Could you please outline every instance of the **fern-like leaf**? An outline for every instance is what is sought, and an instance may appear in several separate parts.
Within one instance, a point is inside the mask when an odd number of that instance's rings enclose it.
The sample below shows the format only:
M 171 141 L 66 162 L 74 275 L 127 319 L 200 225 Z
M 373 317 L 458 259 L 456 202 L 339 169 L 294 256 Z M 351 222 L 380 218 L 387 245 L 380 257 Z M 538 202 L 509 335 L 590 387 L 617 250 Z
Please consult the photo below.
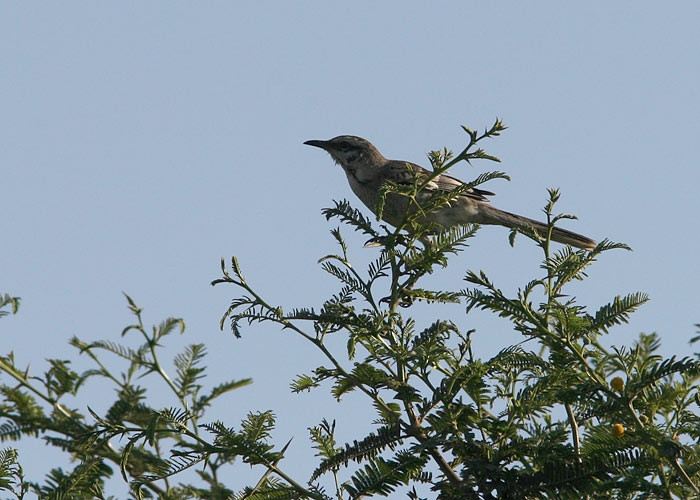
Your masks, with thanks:
M 371 221 L 367 218 L 358 210 L 352 207 L 350 203 L 346 200 L 334 201 L 335 206 L 331 208 L 326 208 L 321 211 L 328 221 L 332 218 L 336 218 L 345 223 L 355 228 L 355 230 L 374 237 L 378 237 L 378 233 L 373 229 Z
M 315 481 L 318 477 L 326 472 L 333 470 L 337 470 L 340 466 L 347 466 L 348 462 L 353 461 L 358 462 L 367 461 L 376 457 L 379 453 L 388 448 L 392 450 L 402 442 L 399 426 L 395 425 L 393 426 L 384 426 L 377 429 L 376 433 L 371 433 L 363 439 L 359 441 L 355 440 L 352 444 L 346 444 L 344 449 L 329 457 L 323 460 L 316 470 L 312 474 L 310 481 Z
M 394 491 L 398 486 L 406 484 L 413 478 L 418 476 L 419 472 L 425 464 L 425 459 L 411 453 L 398 453 L 394 460 L 386 460 L 380 457 L 375 457 L 353 475 L 350 482 L 346 482 L 343 486 L 353 499 L 376 494 L 386 496 Z
M 177 354 L 174 359 L 174 365 L 176 369 L 177 377 L 175 381 L 178 389 L 178 396 L 183 397 L 189 393 L 196 392 L 202 387 L 196 381 L 204 377 L 205 368 L 198 366 L 206 356 L 206 348 L 204 344 L 191 344 L 186 347 L 184 352 Z
M 630 314 L 649 300 L 648 295 L 643 293 L 634 293 L 624 297 L 616 296 L 612 302 L 601 307 L 595 314 L 591 322 L 591 328 L 595 330 L 607 333 L 610 327 L 624 323 L 627 323 Z

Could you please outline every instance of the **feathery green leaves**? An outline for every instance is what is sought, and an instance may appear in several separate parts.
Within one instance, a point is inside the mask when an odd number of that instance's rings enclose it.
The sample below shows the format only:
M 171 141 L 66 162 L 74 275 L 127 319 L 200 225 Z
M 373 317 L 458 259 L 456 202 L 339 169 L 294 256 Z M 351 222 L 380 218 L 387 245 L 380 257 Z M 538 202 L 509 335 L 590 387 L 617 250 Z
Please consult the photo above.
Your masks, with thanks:
M 293 393 L 323 390 L 354 411 L 342 411 L 330 422 L 323 409 L 305 414 L 314 461 L 307 464 L 308 476 L 300 480 L 289 473 L 291 438 L 279 435 L 273 410 L 249 410 L 237 425 L 217 421 L 202 423 L 206 412 L 226 393 L 249 384 L 251 379 L 227 380 L 207 386 L 206 344 L 189 344 L 164 365 L 160 356 L 169 336 L 186 330 L 181 318 L 168 318 L 150 329 L 144 326 L 143 311 L 130 296 L 124 295 L 134 320 L 122 331 L 122 340 L 83 341 L 75 337 L 69 342 L 91 367 L 79 372 L 73 360 L 49 359 L 42 375 L 17 366 L 12 352 L 0 357 L 0 440 L 11 441 L 40 436 L 46 444 L 66 453 L 77 464 L 70 470 L 52 469 L 43 484 L 25 480 L 13 448 L 0 452 L 0 485 L 20 499 L 27 491 L 46 498 L 104 498 L 103 487 L 118 468 L 136 498 L 281 499 L 343 500 L 407 494 L 409 498 L 472 499 L 568 499 L 697 498 L 700 494 L 699 356 L 663 358 L 657 334 L 642 334 L 630 345 L 605 348 L 603 339 L 649 299 L 643 292 L 617 296 L 597 308 L 582 304 L 570 292 L 571 283 L 587 279 L 588 268 L 610 251 L 629 247 L 604 240 L 590 251 L 551 247 L 546 235 L 518 230 L 535 239 L 543 252 L 540 268 L 518 270 L 525 283 L 514 292 L 481 270 L 463 270 L 467 289 L 454 291 L 436 286 L 446 267 L 470 260 L 449 261 L 465 251 L 478 226 L 469 225 L 447 229 L 424 223 L 424 211 L 447 205 L 468 189 L 507 176 L 501 172 L 481 173 L 474 181 L 449 193 L 432 188 L 431 181 L 460 162 L 499 161 L 481 148 L 482 140 L 499 136 L 506 127 L 498 120 L 482 134 L 463 126 L 469 143 L 457 156 L 445 148 L 428 154 L 434 172 L 416 176 L 412 185 L 384 185 L 377 210 L 380 216 L 388 194 L 416 201 L 395 230 L 379 225 L 343 200 L 322 212 L 342 225 L 330 231 L 339 251 L 319 258 L 320 268 L 338 281 L 338 290 L 317 305 L 286 310 L 267 301 L 245 278 L 237 258 L 221 263 L 221 277 L 211 284 L 232 286 L 236 291 L 220 322 L 240 338 L 244 328 L 267 322 L 308 343 L 322 358 L 318 365 L 310 365 L 289 384 Z M 88 406 L 87 417 L 69 406 L 92 380 L 113 386 L 111 403 Z M 343 233 L 344 226 L 368 236 L 373 249 L 365 270 L 354 266 Z M 522 339 L 509 346 L 500 331 L 476 328 L 475 311 L 490 311 Z M 561 194 L 552 188 L 544 209 L 549 227 L 574 216 L 554 212 Z M 18 309 L 20 299 L 0 294 L 0 317 Z M 233 489 L 241 462 L 254 479 Z M 261 360 L 261 369 L 273 374 L 274 362 Z M 170 407 L 156 407 L 165 397 Z M 491 354 L 478 352 L 486 343 Z

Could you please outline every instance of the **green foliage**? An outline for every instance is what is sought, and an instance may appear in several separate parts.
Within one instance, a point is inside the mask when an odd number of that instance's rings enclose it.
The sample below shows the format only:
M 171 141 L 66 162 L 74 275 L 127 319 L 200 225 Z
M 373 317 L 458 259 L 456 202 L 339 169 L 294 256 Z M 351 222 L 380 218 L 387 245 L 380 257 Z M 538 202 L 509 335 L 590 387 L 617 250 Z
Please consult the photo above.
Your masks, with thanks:
M 513 295 L 506 293 L 483 272 L 466 272 L 467 289 L 452 291 L 424 289 L 417 284 L 422 278 L 447 264 L 448 255 L 462 252 L 477 228 L 469 225 L 436 234 L 421 248 L 436 228 L 419 225 L 419 217 L 409 213 L 398 230 L 376 229 L 345 200 L 324 212 L 382 244 L 381 252 L 364 275 L 351 265 L 347 245 L 338 229 L 332 231 L 341 253 L 322 258 L 322 269 L 340 281 L 340 291 L 318 309 L 311 308 L 284 313 L 281 307 L 272 307 L 253 292 L 236 260 L 216 283 L 229 283 L 242 288 L 246 299 L 232 304 L 221 322 L 230 321 L 237 335 L 241 321 L 270 321 L 296 333 L 319 348 L 330 362 L 298 377 L 291 385 L 294 391 L 313 390 L 330 383 L 329 390 L 339 401 L 349 390 L 364 393 L 377 415 L 375 432 L 342 447 L 334 444 L 335 425 L 324 422 L 310 431 L 322 461 L 310 481 L 331 473 L 335 478 L 337 497 L 390 493 L 400 485 L 411 487 L 422 476 L 401 472 L 399 453 L 426 460 L 416 470 L 435 473 L 430 482 L 441 498 L 581 498 L 630 498 L 647 491 L 659 492 L 661 498 L 696 494 L 696 449 L 689 444 L 671 447 L 672 443 L 697 441 L 696 416 L 688 407 L 693 403 L 699 363 L 694 359 L 664 360 L 654 354 L 658 347 L 658 337 L 644 335 L 627 351 L 605 349 L 601 339 L 649 299 L 642 292 L 616 296 L 591 314 L 565 292 L 572 282 L 586 279 L 586 271 L 603 253 L 628 247 L 605 240 L 590 252 L 550 248 L 549 241 L 520 229 L 543 250 L 542 275 L 531 280 Z M 529 351 L 520 346 L 507 346 L 490 360 L 481 360 L 472 353 L 472 330 L 462 332 L 454 321 L 440 320 L 423 328 L 406 311 L 417 302 L 464 304 L 468 313 L 476 309 L 488 310 L 511 321 L 514 329 L 531 341 Z M 480 139 L 497 135 L 503 129 L 500 122 L 480 136 L 469 129 L 470 145 L 454 159 L 446 150 L 430 153 L 434 171 L 441 174 L 460 160 L 496 159 L 473 147 Z M 394 193 L 414 199 L 431 180 L 431 176 L 416 179 L 414 186 L 385 186 L 383 194 Z M 552 189 L 545 210 L 550 227 L 571 216 L 553 213 L 560 194 Z M 343 334 L 348 337 L 346 353 L 330 353 L 325 340 L 327 335 Z M 427 210 L 450 203 L 452 193 L 440 193 L 421 204 Z M 620 371 L 627 375 L 625 390 L 620 394 L 610 387 L 610 378 Z M 505 175 L 497 172 L 481 175 L 471 186 Z M 613 435 L 614 424 L 621 424 L 622 436 Z M 338 479 L 344 469 L 350 469 L 347 481 Z M 255 318 L 248 315 L 253 310 L 262 312 Z
M 273 324 L 317 348 L 325 361 L 319 366 L 311 366 L 289 384 L 292 391 L 328 390 L 340 403 L 351 392 L 364 398 L 373 429 L 343 444 L 336 439 L 337 426 L 347 423 L 324 420 L 309 423 L 309 438 L 317 459 L 304 479 L 293 478 L 286 470 L 288 445 L 275 442 L 276 415 L 270 410 L 250 412 L 236 427 L 220 421 L 204 422 L 205 412 L 216 398 L 251 381 L 247 379 L 226 381 L 207 389 L 204 384 L 206 353 L 204 344 L 191 344 L 173 358 L 174 376 L 167 374 L 159 355 L 169 335 L 185 332 L 183 320 L 170 318 L 148 330 L 142 325 L 142 311 L 128 295 L 125 299 L 136 320 L 121 333 L 141 342 L 125 344 L 107 340 L 87 342 L 74 338 L 70 343 L 95 365 L 87 371 L 76 372 L 70 360 L 48 360 L 46 372 L 37 378 L 18 368 L 12 353 L 0 358 L 0 372 L 13 382 L 1 385 L 0 438 L 8 442 L 38 436 L 70 456 L 77 465 L 71 470 L 53 469 L 42 484 L 25 480 L 14 449 L 0 452 L 0 487 L 20 498 L 28 492 L 51 498 L 102 498 L 103 487 L 118 469 L 136 497 L 231 499 L 352 499 L 405 494 L 408 498 L 473 499 L 664 499 L 697 497 L 700 475 L 699 356 L 665 359 L 659 354 L 660 340 L 656 334 L 643 334 L 630 346 L 606 348 L 604 338 L 649 299 L 644 293 L 613 294 L 608 303 L 592 306 L 581 305 L 570 292 L 571 284 L 587 279 L 587 269 L 607 252 L 628 248 L 604 239 L 591 252 L 551 246 L 549 240 L 524 229 L 510 233 L 511 244 L 519 231 L 542 250 L 542 263 L 518 290 L 509 293 L 484 271 L 465 271 L 465 289 L 454 290 L 431 289 L 423 278 L 448 266 L 450 257 L 464 251 L 479 229 L 474 224 L 443 231 L 421 222 L 420 214 L 410 211 L 396 231 L 375 224 L 344 200 L 323 211 L 325 216 L 366 236 L 379 253 L 363 273 L 354 267 L 340 227 L 330 231 L 340 250 L 319 259 L 320 267 L 338 281 L 339 290 L 317 306 L 288 310 L 269 303 L 248 283 L 235 256 L 212 284 L 234 286 L 234 297 L 221 320 L 237 338 L 255 323 Z M 477 146 L 485 139 L 498 136 L 505 128 L 499 120 L 482 134 L 463 127 L 470 140 L 456 157 L 445 149 L 429 154 L 434 173 L 417 179 L 412 186 L 385 185 L 377 212 L 381 214 L 383 199 L 389 192 L 420 201 L 425 211 L 449 204 L 460 192 L 422 193 L 433 177 L 464 161 L 499 161 Z M 524 340 L 485 358 L 474 351 L 473 338 L 483 334 L 468 325 L 476 310 L 488 311 L 506 319 Z M 82 394 L 87 384 L 100 379 L 116 387 L 116 400 L 104 411 L 70 409 L 62 401 Z M 425 319 L 415 306 L 419 304 L 462 304 L 467 316 Z M 237 461 L 259 472 L 257 483 L 235 487 L 225 483 Z M 555 214 L 559 193 L 551 189 L 545 211 L 550 227 L 573 216 Z M 164 389 L 174 399 L 172 408 L 154 409 L 148 393 Z M 495 172 L 480 175 L 469 187 L 506 175 Z M 16 310 L 19 300 L 5 295 L 0 308 Z M 124 365 L 120 373 L 108 368 L 107 358 Z M 331 336 L 342 336 L 345 348 L 332 347 Z M 180 480 L 186 471 L 193 471 L 198 481 Z
M 9 491 L 18 498 L 22 498 L 27 493 L 29 485 L 24 480 L 23 470 L 18 460 L 18 455 L 17 451 L 11 448 L 6 448 L 0 451 L 0 491 Z
M 18 311 L 21 299 L 18 297 L 13 297 L 8 294 L 0 294 L 0 317 L 6 316 L 11 313 L 15 315 Z M 5 310 L 9 305 L 10 311 Z
M 3 400 L 0 406 L 0 439 L 17 441 L 25 437 L 40 437 L 49 445 L 64 451 L 77 465 L 71 470 L 53 468 L 43 484 L 24 480 L 13 449 L 6 449 L 0 457 L 0 487 L 14 492 L 19 499 L 29 491 L 43 498 L 103 498 L 101 491 L 116 469 L 129 481 L 136 496 L 171 498 L 226 498 L 233 493 L 222 487 L 217 477 L 220 468 L 232 462 L 235 457 L 219 454 L 208 462 L 208 473 L 199 475 L 208 488 L 196 487 L 190 484 L 170 485 L 168 478 L 204 461 L 213 453 L 214 443 L 205 447 L 200 420 L 215 399 L 230 391 L 250 383 L 250 379 L 224 381 L 207 391 L 200 382 L 204 375 L 206 350 L 204 344 L 192 344 L 174 356 L 175 378 L 171 378 L 160 361 L 159 351 L 169 335 L 184 331 L 183 320 L 171 318 L 148 330 L 142 324 L 142 311 L 129 296 L 125 296 L 136 321 L 122 330 L 122 335 L 142 340 L 134 347 L 110 341 L 86 342 L 75 337 L 69 341 L 79 354 L 86 355 L 95 367 L 79 373 L 71 368 L 71 360 L 47 359 L 48 368 L 42 376 L 30 376 L 28 370 L 18 368 L 12 353 L 0 359 L 0 371 L 14 380 L 14 385 L 0 384 Z M 103 379 L 116 388 L 116 399 L 102 416 L 85 405 L 88 415 L 67 407 L 61 400 L 76 395 L 89 382 L 98 383 Z M 178 407 L 156 410 L 149 405 L 147 389 L 136 383 L 149 378 L 152 390 L 169 391 Z M 112 356 L 125 365 L 119 374 L 110 369 L 107 356 Z M 214 490 L 220 496 L 210 496 Z

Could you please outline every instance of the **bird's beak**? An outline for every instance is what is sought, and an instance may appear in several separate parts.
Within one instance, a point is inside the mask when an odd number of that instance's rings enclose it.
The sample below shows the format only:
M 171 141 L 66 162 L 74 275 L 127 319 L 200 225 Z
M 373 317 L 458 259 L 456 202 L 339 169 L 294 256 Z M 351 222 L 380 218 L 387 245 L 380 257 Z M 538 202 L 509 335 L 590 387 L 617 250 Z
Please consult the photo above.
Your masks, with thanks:
M 304 142 L 305 145 L 308 145 L 320 148 L 326 150 L 328 149 L 328 142 L 330 141 L 316 140 L 309 140 Z

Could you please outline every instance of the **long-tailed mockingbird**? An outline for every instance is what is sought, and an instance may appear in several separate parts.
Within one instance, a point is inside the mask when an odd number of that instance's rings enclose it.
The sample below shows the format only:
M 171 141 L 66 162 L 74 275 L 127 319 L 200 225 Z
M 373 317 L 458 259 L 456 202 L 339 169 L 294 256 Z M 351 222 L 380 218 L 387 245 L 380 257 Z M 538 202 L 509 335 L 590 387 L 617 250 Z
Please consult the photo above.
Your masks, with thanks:
M 368 141 L 360 137 L 344 135 L 328 140 L 308 140 L 304 144 L 324 149 L 344 170 L 352 190 L 367 207 L 374 212 L 379 198 L 380 188 L 384 183 L 389 182 L 401 185 L 412 184 L 416 175 L 426 176 L 432 173 L 419 166 L 405 161 L 388 160 Z M 425 219 L 447 228 L 457 225 L 471 223 L 499 225 L 511 228 L 533 228 L 541 236 L 547 235 L 548 229 L 546 224 L 495 208 L 489 204 L 488 196 L 495 193 L 475 188 L 471 188 L 460 195 L 457 199 L 426 214 Z M 401 224 L 408 209 L 410 201 L 408 197 L 390 193 L 386 196 L 382 219 L 394 226 Z M 551 234 L 551 239 L 557 242 L 589 250 L 595 247 L 596 243 L 587 237 L 555 226 Z M 428 198 L 434 190 L 452 191 L 465 184 L 461 181 L 446 175 L 440 174 L 429 183 L 424 190 L 424 199 Z

